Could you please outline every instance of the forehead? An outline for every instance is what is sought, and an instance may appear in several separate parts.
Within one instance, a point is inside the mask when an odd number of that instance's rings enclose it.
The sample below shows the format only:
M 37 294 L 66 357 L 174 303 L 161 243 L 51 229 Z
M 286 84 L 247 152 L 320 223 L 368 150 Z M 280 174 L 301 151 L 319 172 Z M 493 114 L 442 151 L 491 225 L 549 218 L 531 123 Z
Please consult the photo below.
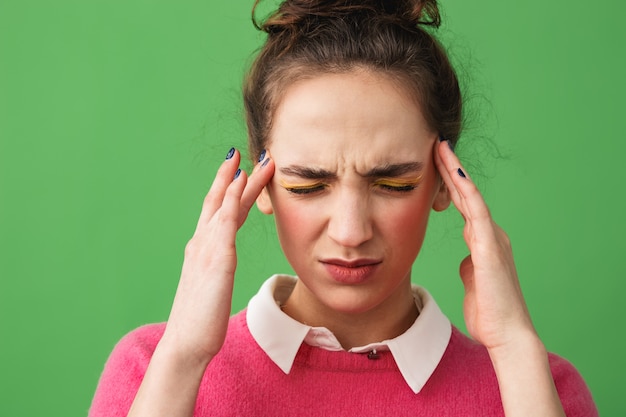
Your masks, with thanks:
M 269 144 L 275 162 L 303 163 L 338 164 L 342 162 L 354 165 L 364 165 L 398 162 L 403 159 L 414 160 L 421 158 L 431 149 L 435 136 L 425 121 L 419 105 L 410 93 L 402 89 L 401 84 L 382 74 L 363 70 L 357 70 L 339 74 L 325 74 L 295 82 L 287 88 L 275 112 Z

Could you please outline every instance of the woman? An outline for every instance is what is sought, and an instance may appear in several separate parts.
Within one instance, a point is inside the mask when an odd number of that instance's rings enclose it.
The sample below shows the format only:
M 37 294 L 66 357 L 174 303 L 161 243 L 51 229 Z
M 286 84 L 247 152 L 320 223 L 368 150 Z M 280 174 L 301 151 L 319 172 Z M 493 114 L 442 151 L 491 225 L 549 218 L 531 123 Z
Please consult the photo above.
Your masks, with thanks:
M 250 176 L 239 168 L 240 152 L 231 148 L 205 200 L 195 234 L 187 245 L 179 286 L 167 324 L 144 326 L 125 337 L 114 350 L 103 374 L 90 412 L 91 416 L 319 415 L 556 416 L 597 416 L 589 391 L 575 369 L 563 359 L 547 353 L 533 326 L 523 300 L 507 236 L 493 221 L 482 197 L 453 152 L 461 128 L 461 97 L 456 76 L 441 46 L 424 27 L 440 25 L 436 1 L 286 1 L 261 27 L 269 35 L 243 86 L 251 153 L 258 162 Z M 464 313 L 470 339 L 453 327 L 425 290 L 411 285 L 411 267 L 421 248 L 430 210 L 445 210 L 451 201 L 465 219 L 464 237 L 471 254 L 461 262 L 461 276 L 465 288 Z M 269 278 L 244 312 L 229 318 L 236 261 L 235 236 L 255 201 L 261 212 L 274 215 L 281 245 L 298 278 L 279 275 Z

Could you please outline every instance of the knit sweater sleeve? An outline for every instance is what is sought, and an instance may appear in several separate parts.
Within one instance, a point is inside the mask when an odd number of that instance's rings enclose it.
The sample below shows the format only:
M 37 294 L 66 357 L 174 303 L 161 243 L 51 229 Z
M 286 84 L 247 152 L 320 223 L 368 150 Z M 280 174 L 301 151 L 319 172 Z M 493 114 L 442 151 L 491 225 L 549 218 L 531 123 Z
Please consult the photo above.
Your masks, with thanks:
M 550 354 L 550 364 L 555 384 L 567 417 L 598 417 L 598 412 L 590 391 L 582 377 L 573 365 L 565 359 L 554 354 Z
M 155 348 L 163 333 L 165 324 L 153 324 L 141 327 L 124 336 L 117 344 L 108 359 L 100 378 L 89 412 L 89 417 L 126 417 L 141 383 Z

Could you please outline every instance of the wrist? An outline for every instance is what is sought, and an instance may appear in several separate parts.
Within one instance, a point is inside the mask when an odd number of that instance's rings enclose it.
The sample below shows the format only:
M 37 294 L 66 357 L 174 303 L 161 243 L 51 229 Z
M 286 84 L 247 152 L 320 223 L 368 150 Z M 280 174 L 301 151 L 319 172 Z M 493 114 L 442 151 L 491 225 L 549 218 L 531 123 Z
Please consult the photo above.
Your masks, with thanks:
M 552 377 L 547 350 L 537 334 L 533 331 L 515 338 L 499 346 L 488 349 L 489 354 L 497 377 L 504 409 L 507 416 L 526 416 L 530 415 L 555 416 L 564 416 L 563 409 Z
M 187 354 L 185 350 L 181 349 L 179 344 L 171 343 L 172 339 L 164 335 L 154 351 L 140 387 L 136 395 L 128 415 L 133 416 L 149 416 L 153 417 L 178 415 L 183 417 L 192 415 L 197 398 L 199 388 L 209 359 Z
M 181 340 L 165 333 L 155 348 L 153 358 L 170 364 L 171 366 L 184 372 L 199 373 L 203 373 L 205 368 L 215 356 L 199 349 L 189 346 Z
M 510 338 L 504 343 L 491 347 L 486 348 L 491 358 L 492 362 L 505 361 L 513 359 L 517 362 L 524 361 L 525 358 L 529 358 L 547 357 L 547 351 L 543 343 L 535 331 L 527 331 Z

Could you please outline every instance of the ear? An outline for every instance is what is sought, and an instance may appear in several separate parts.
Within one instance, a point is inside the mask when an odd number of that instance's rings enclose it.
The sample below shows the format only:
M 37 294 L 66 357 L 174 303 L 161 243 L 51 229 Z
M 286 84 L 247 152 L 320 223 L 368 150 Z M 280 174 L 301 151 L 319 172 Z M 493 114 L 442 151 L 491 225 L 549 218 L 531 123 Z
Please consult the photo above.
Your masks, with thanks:
M 443 180 L 440 179 L 441 183 L 437 191 L 433 201 L 433 207 L 432 205 L 433 210 L 440 212 L 445 210 L 449 207 L 451 200 L 449 191 Z
M 273 208 L 270 196 L 267 187 L 264 187 L 259 196 L 257 197 L 256 202 L 258 209 L 263 213 L 268 215 L 273 214 Z

